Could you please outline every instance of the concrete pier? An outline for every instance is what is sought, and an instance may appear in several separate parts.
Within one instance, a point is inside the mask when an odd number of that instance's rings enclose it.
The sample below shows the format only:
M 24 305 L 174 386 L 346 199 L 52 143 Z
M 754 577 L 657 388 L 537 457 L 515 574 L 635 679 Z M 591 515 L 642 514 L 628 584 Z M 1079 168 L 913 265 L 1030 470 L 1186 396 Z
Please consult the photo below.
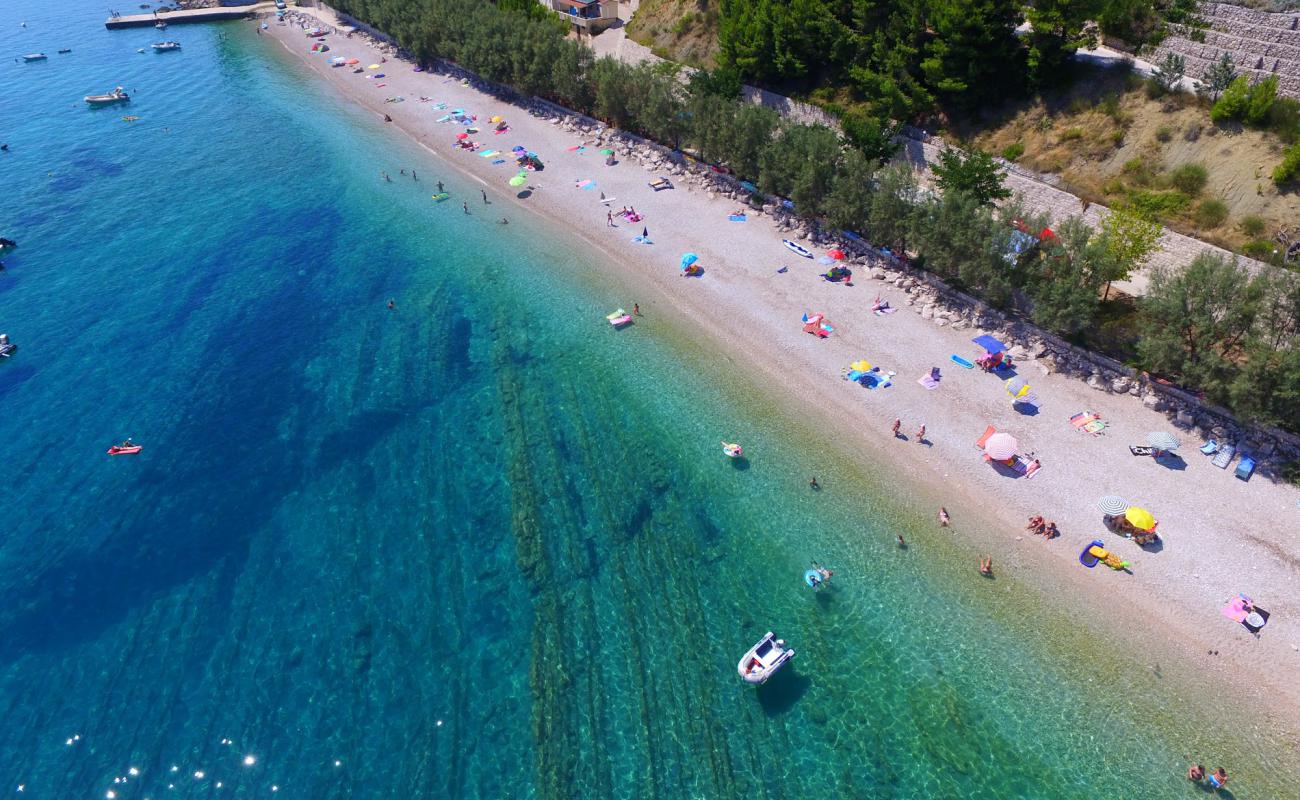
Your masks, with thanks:
M 152 27 L 161 20 L 169 25 L 176 24 L 244 19 L 254 12 L 274 9 L 274 3 L 264 2 L 245 6 L 204 8 L 183 10 L 175 10 L 164 13 L 147 13 L 109 17 L 104 24 L 109 29 L 120 29 L 138 27 Z

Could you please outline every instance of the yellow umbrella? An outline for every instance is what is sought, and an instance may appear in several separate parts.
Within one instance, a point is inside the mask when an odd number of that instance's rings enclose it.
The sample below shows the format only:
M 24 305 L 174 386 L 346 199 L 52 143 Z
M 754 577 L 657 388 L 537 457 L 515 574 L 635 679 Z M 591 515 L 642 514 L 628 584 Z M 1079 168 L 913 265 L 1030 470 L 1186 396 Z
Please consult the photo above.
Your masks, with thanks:
M 867 372 L 871 370 L 872 366 L 867 360 L 857 360 L 850 365 L 851 369 L 856 371 Z
M 493 123 L 497 123 L 502 121 L 504 119 L 500 116 L 499 115 L 491 117 L 490 121 Z
M 1156 521 L 1151 513 L 1144 509 L 1137 507 L 1129 507 L 1125 512 L 1125 517 L 1132 525 L 1140 530 L 1149 531 L 1155 527 Z
M 381 69 L 379 64 L 372 64 L 368 66 L 368 69 L 375 70 Z

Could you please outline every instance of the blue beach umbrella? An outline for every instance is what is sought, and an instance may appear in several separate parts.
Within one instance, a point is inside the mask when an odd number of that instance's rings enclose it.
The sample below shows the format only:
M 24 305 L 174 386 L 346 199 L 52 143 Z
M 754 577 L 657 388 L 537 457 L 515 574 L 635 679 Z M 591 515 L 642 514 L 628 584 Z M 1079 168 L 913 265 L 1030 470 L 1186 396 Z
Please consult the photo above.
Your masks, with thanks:
M 697 255 L 693 253 L 686 253 L 681 258 L 681 268 L 685 269 L 697 262 L 699 259 Z
M 1007 349 L 1005 345 L 994 337 L 987 335 L 982 335 L 971 339 L 973 343 L 983 348 L 988 352 L 994 354 L 1003 352 Z

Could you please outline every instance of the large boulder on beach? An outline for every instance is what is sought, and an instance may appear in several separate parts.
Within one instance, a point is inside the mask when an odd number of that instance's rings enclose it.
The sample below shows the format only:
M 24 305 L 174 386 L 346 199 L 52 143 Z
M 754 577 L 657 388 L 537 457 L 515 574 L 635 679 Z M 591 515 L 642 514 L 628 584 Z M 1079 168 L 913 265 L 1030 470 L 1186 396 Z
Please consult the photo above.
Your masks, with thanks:
M 1098 373 L 1092 373 L 1087 380 L 1087 385 L 1096 390 L 1105 392 L 1109 392 L 1109 386 L 1106 380 Z
M 1128 392 L 1131 385 L 1131 379 L 1126 376 L 1120 376 L 1112 381 L 1111 386 L 1111 391 L 1117 394 L 1123 394 Z

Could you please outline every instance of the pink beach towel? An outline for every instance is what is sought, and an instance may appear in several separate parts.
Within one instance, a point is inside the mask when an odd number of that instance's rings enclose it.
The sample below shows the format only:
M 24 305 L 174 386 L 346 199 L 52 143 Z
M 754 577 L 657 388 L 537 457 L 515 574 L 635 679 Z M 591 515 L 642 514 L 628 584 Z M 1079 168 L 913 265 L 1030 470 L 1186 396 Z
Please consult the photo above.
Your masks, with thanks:
M 1249 599 L 1243 595 L 1239 595 L 1234 598 L 1225 606 L 1221 610 L 1222 615 L 1235 622 L 1239 623 L 1243 623 L 1249 613 L 1245 610 L 1245 606 Z
M 916 381 L 928 390 L 936 389 L 939 385 L 939 381 L 934 379 L 931 375 L 927 374 Z

